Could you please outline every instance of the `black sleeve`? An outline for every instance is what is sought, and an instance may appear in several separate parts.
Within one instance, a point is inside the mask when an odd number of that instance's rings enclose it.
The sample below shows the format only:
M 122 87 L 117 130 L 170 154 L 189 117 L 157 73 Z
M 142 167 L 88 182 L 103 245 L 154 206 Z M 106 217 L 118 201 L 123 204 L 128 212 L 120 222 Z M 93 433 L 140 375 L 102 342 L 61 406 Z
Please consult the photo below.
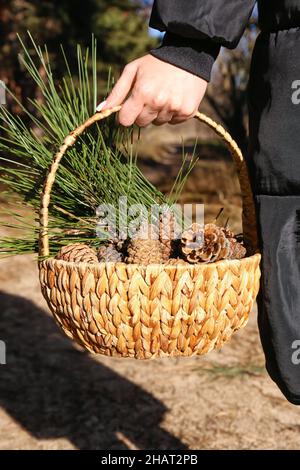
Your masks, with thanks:
M 218 55 L 221 46 L 232 48 L 236 47 L 242 35 L 253 10 L 256 0 L 155 0 L 152 11 L 150 22 L 150 26 L 155 29 L 166 32 L 161 46 L 151 51 L 152 55 L 197 75 L 209 81 L 212 67 Z

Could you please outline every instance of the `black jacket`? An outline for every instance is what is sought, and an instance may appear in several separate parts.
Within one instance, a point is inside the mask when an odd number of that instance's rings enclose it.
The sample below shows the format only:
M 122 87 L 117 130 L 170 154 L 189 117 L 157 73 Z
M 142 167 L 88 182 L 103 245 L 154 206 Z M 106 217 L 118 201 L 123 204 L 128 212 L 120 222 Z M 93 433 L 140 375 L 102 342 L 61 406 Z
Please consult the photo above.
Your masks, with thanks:
M 212 67 L 221 47 L 234 48 L 236 47 L 242 35 L 256 3 L 256 0 L 155 0 L 150 22 L 150 26 L 161 31 L 166 31 L 162 44 L 158 49 L 151 52 L 154 56 L 202 77 L 209 82 Z M 300 26 L 300 0 L 258 0 L 260 28 L 265 31 L 274 31 Z

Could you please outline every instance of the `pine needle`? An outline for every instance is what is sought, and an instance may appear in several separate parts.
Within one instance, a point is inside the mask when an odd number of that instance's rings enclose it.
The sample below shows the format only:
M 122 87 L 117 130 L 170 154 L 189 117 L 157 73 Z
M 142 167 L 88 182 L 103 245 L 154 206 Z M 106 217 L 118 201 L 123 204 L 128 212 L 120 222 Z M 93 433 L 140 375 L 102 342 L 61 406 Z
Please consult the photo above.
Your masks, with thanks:
M 37 86 L 43 99 L 30 98 L 26 107 L 13 98 L 23 111 L 26 121 L 30 120 L 30 125 L 4 107 L 0 107 L 0 182 L 5 183 L 7 194 L 18 195 L 22 210 L 17 216 L 18 224 L 6 222 L 7 217 L 12 218 L 10 210 L 2 209 L 0 225 L 9 226 L 21 233 L 13 237 L 1 237 L 0 242 L 0 255 L 31 253 L 37 253 L 39 228 L 37 222 L 41 191 L 46 174 L 54 154 L 67 134 L 94 113 L 98 99 L 97 92 L 98 86 L 96 50 L 96 42 L 93 37 L 90 51 L 77 46 L 77 69 L 72 71 L 62 47 L 61 49 L 66 71 L 63 77 L 54 77 L 47 49 L 37 45 L 29 33 L 34 51 L 32 56 L 19 37 L 23 53 L 20 58 L 24 67 Z M 129 204 L 143 204 L 149 211 L 153 203 L 166 203 L 165 197 L 142 174 L 132 153 L 130 142 L 131 131 L 116 126 L 115 117 L 111 118 L 87 131 L 78 141 L 75 148 L 70 149 L 60 165 L 51 196 L 50 213 L 51 217 L 49 225 L 51 254 L 55 254 L 60 246 L 67 243 L 70 239 L 79 241 L 88 240 L 95 245 L 99 243 L 95 235 L 96 223 L 96 208 L 102 204 L 114 204 L 118 218 L 118 203 L 121 196 L 126 196 Z M 30 226 L 25 223 L 24 207 L 33 211 L 35 222 Z M 66 233 L 76 229 L 81 234 L 77 237 L 69 237 Z M 113 81 L 109 76 L 107 86 L 109 90 Z M 84 226 L 86 237 L 82 235 Z M 20 234 L 26 231 L 26 236 Z

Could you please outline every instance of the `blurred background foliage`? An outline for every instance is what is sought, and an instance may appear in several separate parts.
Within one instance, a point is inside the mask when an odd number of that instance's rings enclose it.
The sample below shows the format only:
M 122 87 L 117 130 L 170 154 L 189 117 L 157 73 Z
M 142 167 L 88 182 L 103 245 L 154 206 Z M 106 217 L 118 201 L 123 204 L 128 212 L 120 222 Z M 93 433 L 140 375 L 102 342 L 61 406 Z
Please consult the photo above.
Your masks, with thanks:
M 32 97 L 36 91 L 35 87 L 29 79 L 19 60 L 20 46 L 17 35 L 20 35 L 27 48 L 33 48 L 26 32 L 30 31 L 37 44 L 47 44 L 52 64 L 56 65 L 56 72 L 58 76 L 65 72 L 65 65 L 61 57 L 60 44 L 62 44 L 71 66 L 76 62 L 76 45 L 89 46 L 92 33 L 97 39 L 99 68 L 102 72 L 103 86 L 106 81 L 109 67 L 116 76 L 124 65 L 129 61 L 142 55 L 157 44 L 157 40 L 148 35 L 148 23 L 149 4 L 140 1 L 124 0 L 81 0 L 14 0 L 0 0 L 0 75 L 15 95 L 23 102 L 27 95 Z
M 102 81 L 102 89 L 100 83 L 100 91 L 104 96 L 108 72 L 110 68 L 114 76 L 118 76 L 121 70 L 126 63 L 144 54 L 159 43 L 159 38 L 149 35 L 148 22 L 152 0 L 78 0 L 7 0 L 0 0 L 0 78 L 5 82 L 22 103 L 28 96 L 35 97 L 38 92 L 19 61 L 20 45 L 17 37 L 19 33 L 27 48 L 32 47 L 27 33 L 28 29 L 39 45 L 47 44 L 51 61 L 56 67 L 55 72 L 57 76 L 63 75 L 65 66 L 60 51 L 60 43 L 63 46 L 71 66 L 76 63 L 76 45 L 86 46 L 90 44 L 92 33 L 98 41 L 98 67 Z M 222 51 L 214 69 L 213 79 L 206 98 L 206 105 L 211 113 L 225 125 L 245 152 L 247 145 L 247 124 L 246 91 L 251 53 L 257 32 L 257 17 L 255 13 L 238 48 L 234 51 Z M 21 111 L 15 108 L 16 113 Z
M 90 46 L 93 33 L 98 43 L 97 62 L 99 101 L 107 94 L 107 80 L 110 69 L 113 76 L 117 78 L 125 64 L 129 61 L 143 55 L 159 43 L 159 35 L 149 32 L 148 23 L 151 10 L 152 0 L 58 0 L 0 0 L 0 79 L 4 81 L 21 103 L 28 106 L 28 97 L 43 102 L 43 98 L 19 59 L 21 50 L 18 35 L 22 38 L 26 48 L 34 55 L 34 51 L 27 31 L 30 31 L 37 44 L 47 44 L 51 64 L 54 64 L 54 75 L 59 78 L 66 74 L 65 65 L 60 48 L 62 44 L 72 70 L 76 70 L 77 56 L 77 44 L 86 47 Z M 140 166 L 145 175 L 164 193 L 168 193 L 182 163 L 182 138 L 185 142 L 187 151 L 197 143 L 197 153 L 200 159 L 189 180 L 181 202 L 199 201 L 206 205 L 208 216 L 218 212 L 221 205 L 227 207 L 227 213 L 239 229 L 239 213 L 235 208 L 241 206 L 239 188 L 234 167 L 229 156 L 221 142 L 209 131 L 192 120 L 182 125 L 176 126 L 151 127 L 143 132 L 140 147 Z M 247 84 L 252 50 L 258 30 L 257 25 L 257 16 L 255 12 L 237 49 L 233 51 L 222 49 L 213 71 L 212 79 L 205 99 L 201 105 L 201 110 L 223 124 L 236 140 L 245 153 L 247 149 L 248 130 L 247 117 Z M 11 112 L 22 115 L 21 107 L 9 100 L 8 105 Z M 43 67 L 38 72 L 43 75 Z

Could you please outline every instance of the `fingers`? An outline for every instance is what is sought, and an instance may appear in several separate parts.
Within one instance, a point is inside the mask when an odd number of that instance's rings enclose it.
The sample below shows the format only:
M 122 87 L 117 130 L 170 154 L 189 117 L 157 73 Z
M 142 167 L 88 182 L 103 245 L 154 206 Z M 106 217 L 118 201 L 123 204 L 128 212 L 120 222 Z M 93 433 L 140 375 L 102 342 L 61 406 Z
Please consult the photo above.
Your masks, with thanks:
M 162 125 L 172 120 L 174 113 L 178 113 L 181 108 L 181 102 L 172 101 L 168 103 L 167 98 L 167 94 L 161 92 L 155 95 L 150 87 L 140 87 L 138 83 L 135 84 L 131 95 L 123 105 L 119 115 L 119 123 L 125 126 L 129 126 L 135 123 L 137 125 L 141 127 L 145 127 L 152 123 L 156 125 Z
M 121 125 L 128 126 L 134 123 L 141 127 L 146 127 L 155 120 L 166 105 L 166 98 L 162 93 L 155 95 L 155 94 L 151 86 L 147 83 L 140 86 L 138 79 L 133 88 L 131 96 L 128 99 L 124 104 L 119 114 L 119 121 Z
M 96 112 L 100 112 L 105 108 L 106 104 L 106 101 L 107 100 L 103 101 L 97 105 L 96 110 Z
M 166 119 L 168 120 L 172 117 L 168 111 L 168 97 L 167 93 L 163 91 L 157 92 L 151 83 L 144 83 L 142 87 L 138 82 L 135 88 L 132 93 L 135 94 L 137 100 L 143 103 L 143 108 L 139 115 L 136 117 L 135 122 L 138 126 L 143 127 L 147 126 L 158 119 L 158 123 L 162 124 L 168 121 L 164 120 Z
M 194 117 L 198 110 L 199 109 L 195 107 L 193 103 L 185 103 L 177 113 L 173 115 L 172 119 L 170 120 L 170 124 L 178 124 L 186 121 Z
M 169 124 L 175 125 L 178 124 L 185 122 L 190 119 L 194 117 L 196 113 L 196 112 L 188 116 L 184 115 L 177 115 L 176 117 L 174 116 L 169 122 Z
M 203 79 L 165 62 L 159 60 L 149 54 L 132 62 L 126 66 L 122 74 L 105 103 L 103 110 L 123 104 L 119 116 L 119 123 L 125 126 L 130 126 L 135 123 L 143 128 L 151 123 L 160 125 L 170 122 L 173 124 L 181 123 L 194 116 L 206 90 L 207 84 Z
M 171 121 L 173 117 L 173 113 L 169 111 L 164 110 L 164 111 L 159 112 L 157 116 L 153 122 L 154 125 L 158 126 L 162 125 Z
M 168 122 L 172 119 L 173 115 L 169 110 L 159 109 L 153 105 L 145 105 L 143 100 L 137 96 L 136 99 L 134 97 L 130 97 L 125 103 L 122 108 L 119 114 L 119 122 L 123 125 L 131 125 L 134 123 L 141 127 L 146 127 L 152 123 L 156 125 L 162 125 Z
M 145 99 L 138 93 L 133 90 L 133 93 L 124 104 L 119 114 L 119 121 L 121 125 L 128 126 L 135 124 L 141 127 L 146 127 L 152 123 L 158 126 L 168 123 L 175 124 L 181 123 L 191 118 L 196 114 L 197 110 L 187 105 L 181 106 L 173 106 L 172 103 L 167 107 L 162 104 L 158 107 L 158 103 L 145 104 Z
M 118 119 L 120 124 L 124 126 L 130 126 L 134 124 L 137 120 L 138 116 L 142 113 L 144 106 L 144 100 L 143 100 L 138 96 L 133 93 L 126 101 L 123 105 L 119 113 Z
M 158 116 L 158 112 L 152 108 L 151 108 L 148 106 L 144 106 L 142 111 L 136 119 L 135 121 L 138 126 L 141 127 L 145 127 L 152 123 L 157 117 Z
M 137 65 L 135 61 L 130 63 L 125 67 L 121 76 L 115 85 L 113 89 L 107 99 L 105 105 L 102 109 L 106 109 L 121 105 L 126 98 L 131 90 L 133 86 L 137 71 Z

